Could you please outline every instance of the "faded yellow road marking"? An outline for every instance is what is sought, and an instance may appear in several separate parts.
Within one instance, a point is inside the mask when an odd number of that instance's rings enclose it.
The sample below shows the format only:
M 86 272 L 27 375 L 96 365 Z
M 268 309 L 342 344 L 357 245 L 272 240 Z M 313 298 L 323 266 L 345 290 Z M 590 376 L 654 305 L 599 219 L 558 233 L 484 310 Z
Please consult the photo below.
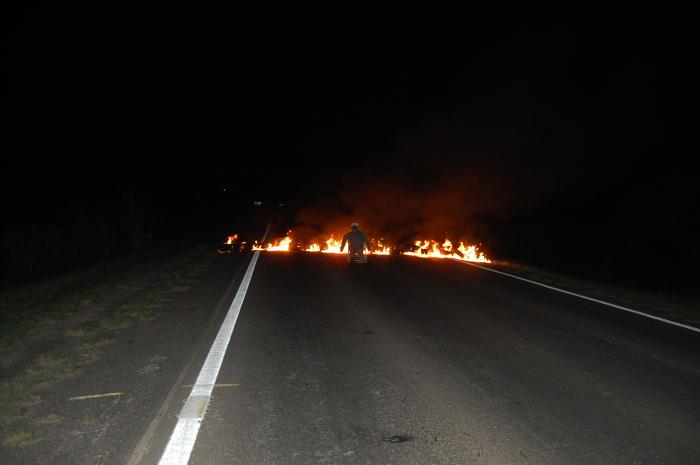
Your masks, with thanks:
M 99 398 L 125 395 L 125 393 L 121 392 L 111 392 L 109 393 L 97 394 L 91 395 L 87 395 L 72 397 L 68 399 L 72 401 L 77 400 L 83 400 Z

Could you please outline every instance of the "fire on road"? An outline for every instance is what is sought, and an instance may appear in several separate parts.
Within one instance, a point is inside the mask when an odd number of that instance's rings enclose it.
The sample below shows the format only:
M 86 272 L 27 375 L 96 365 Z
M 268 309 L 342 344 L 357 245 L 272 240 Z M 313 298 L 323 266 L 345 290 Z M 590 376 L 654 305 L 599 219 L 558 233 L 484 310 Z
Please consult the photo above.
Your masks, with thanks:
M 456 248 L 451 240 L 445 239 L 441 242 L 431 239 L 415 240 L 409 250 L 400 251 L 401 254 L 423 258 L 451 259 L 465 261 L 487 263 L 491 262 L 484 252 L 479 250 L 479 246 L 474 244 L 466 244 L 461 240 Z M 316 241 L 306 244 L 299 241 L 294 241 L 290 230 L 285 237 L 266 243 L 260 243 L 256 242 L 253 246 L 253 250 L 257 251 L 278 252 L 287 252 L 297 250 L 314 253 L 324 253 L 341 254 L 345 252 L 340 249 L 341 241 L 332 233 L 326 241 Z M 369 254 L 376 255 L 390 255 L 396 248 L 381 238 L 377 240 L 372 239 L 372 249 Z

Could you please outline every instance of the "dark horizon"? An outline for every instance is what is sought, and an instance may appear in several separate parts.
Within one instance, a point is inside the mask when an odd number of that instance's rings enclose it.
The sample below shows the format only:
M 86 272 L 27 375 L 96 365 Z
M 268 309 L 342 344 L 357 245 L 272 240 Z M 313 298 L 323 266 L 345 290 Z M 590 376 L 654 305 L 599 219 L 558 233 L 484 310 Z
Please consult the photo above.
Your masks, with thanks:
M 2 45 L 9 71 L 5 95 L 6 172 L 12 180 L 3 184 L 3 279 L 22 275 L 7 250 L 22 242 L 27 249 L 51 247 L 50 235 L 59 232 L 68 240 L 54 260 L 70 268 L 132 249 L 127 229 L 137 227 L 154 242 L 199 228 L 217 231 L 244 220 L 246 208 L 255 200 L 287 203 L 292 226 L 321 227 L 343 215 L 356 215 L 385 234 L 458 231 L 482 243 L 496 257 L 632 285 L 691 288 L 698 276 L 697 186 L 691 160 L 689 108 L 697 92 L 693 87 L 691 27 L 683 11 L 649 5 L 631 8 L 488 11 L 461 12 L 448 23 L 440 16 L 422 18 L 425 27 L 408 26 L 391 11 L 363 29 L 357 26 L 361 12 L 321 24 L 311 11 L 227 11 L 227 22 L 175 9 L 162 17 L 158 11 L 123 12 L 77 11 L 47 5 L 15 10 Z M 671 257 L 675 272 L 644 267 L 653 257 Z M 123 215 L 136 204 L 143 218 L 130 225 Z M 56 268 L 46 263 L 29 266 L 31 277 Z M 89 234 L 91 246 L 77 252 Z

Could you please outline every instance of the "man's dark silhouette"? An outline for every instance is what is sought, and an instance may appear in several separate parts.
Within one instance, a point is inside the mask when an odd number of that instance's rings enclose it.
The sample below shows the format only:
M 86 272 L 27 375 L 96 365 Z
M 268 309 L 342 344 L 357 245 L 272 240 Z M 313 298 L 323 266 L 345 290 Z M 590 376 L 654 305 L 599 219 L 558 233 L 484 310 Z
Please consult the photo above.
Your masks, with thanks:
M 370 248 L 370 244 L 364 232 L 359 229 L 359 225 L 356 223 L 351 224 L 351 231 L 347 232 L 343 237 L 340 250 L 343 251 L 347 242 L 348 246 L 348 264 L 353 260 L 360 263 L 366 263 L 367 259 L 365 255 L 365 247 L 369 252 Z

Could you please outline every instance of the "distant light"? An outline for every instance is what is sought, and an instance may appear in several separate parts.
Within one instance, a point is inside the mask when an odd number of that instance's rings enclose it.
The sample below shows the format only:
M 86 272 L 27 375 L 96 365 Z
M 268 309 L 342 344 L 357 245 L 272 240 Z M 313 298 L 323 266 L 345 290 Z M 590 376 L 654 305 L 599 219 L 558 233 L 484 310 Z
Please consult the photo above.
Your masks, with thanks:
M 261 201 L 255 201 L 252 203 L 256 206 L 258 206 L 262 205 L 262 202 Z

